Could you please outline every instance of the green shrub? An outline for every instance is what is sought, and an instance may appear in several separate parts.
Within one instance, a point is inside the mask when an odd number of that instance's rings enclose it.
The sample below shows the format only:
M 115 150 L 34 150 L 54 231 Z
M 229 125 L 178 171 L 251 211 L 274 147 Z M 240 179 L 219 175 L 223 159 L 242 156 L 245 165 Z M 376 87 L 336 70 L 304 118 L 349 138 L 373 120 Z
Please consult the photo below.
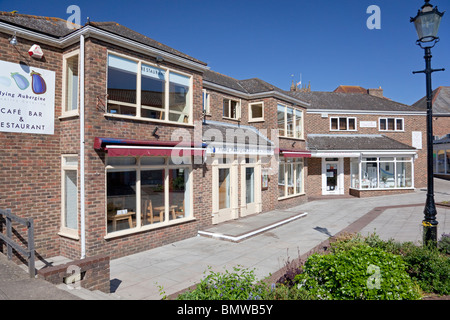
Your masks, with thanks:
M 263 300 L 314 300 L 317 298 L 305 288 L 301 286 L 291 286 L 280 283 L 276 284 L 272 284 L 270 290 L 266 290 L 265 294 L 261 295 Z
M 438 247 L 441 252 L 445 254 L 450 255 L 450 234 L 443 234 L 438 242 Z
M 230 272 L 226 269 L 224 273 L 218 272 L 213 272 L 209 266 L 210 273 L 199 283 L 195 289 L 181 294 L 176 298 L 179 300 L 255 300 L 261 299 L 266 293 L 267 285 L 260 281 L 256 281 L 254 270 L 250 270 L 239 266 L 233 268 L 234 272 Z
M 389 253 L 379 248 L 373 248 L 364 243 L 360 238 L 335 244 L 332 254 L 324 255 L 314 254 L 308 258 L 303 269 L 305 272 L 295 277 L 300 286 L 305 288 L 320 299 L 351 300 L 365 299 L 363 300 L 420 299 L 420 294 L 418 289 L 406 272 L 406 265 L 400 256 Z
M 436 247 L 430 246 L 411 246 L 403 253 L 403 258 L 408 266 L 408 273 L 410 274 L 411 278 L 417 281 L 423 291 L 433 293 L 444 295 L 450 294 L 450 257 L 440 253 Z

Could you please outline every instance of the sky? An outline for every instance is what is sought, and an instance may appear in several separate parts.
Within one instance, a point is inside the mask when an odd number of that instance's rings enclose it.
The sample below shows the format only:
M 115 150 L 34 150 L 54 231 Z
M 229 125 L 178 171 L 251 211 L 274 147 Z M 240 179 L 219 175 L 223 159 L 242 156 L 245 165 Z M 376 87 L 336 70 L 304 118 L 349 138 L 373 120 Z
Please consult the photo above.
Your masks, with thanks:
M 114 21 L 202 61 L 206 62 L 212 70 L 240 80 L 252 78 L 259 78 L 285 90 L 289 90 L 292 80 L 297 83 L 301 80 L 303 85 L 311 84 L 312 91 L 332 91 L 340 85 L 354 85 L 366 88 L 382 88 L 386 97 L 401 103 L 412 104 L 426 95 L 425 74 L 412 75 L 412 71 L 423 70 L 425 66 L 424 51 L 416 45 L 417 33 L 409 18 L 415 16 L 419 8 L 424 4 L 423 0 L 215 0 L 156 0 L 138 1 L 134 0 L 118 1 L 90 0 L 50 1 L 0 0 L 0 11 L 11 11 L 16 10 L 20 13 L 69 19 L 73 13 L 66 10 L 71 5 L 78 5 L 81 13 L 81 24 L 86 23 L 88 16 L 91 21 Z M 450 86 L 450 0 L 431 0 L 431 4 L 438 7 L 440 11 L 447 11 L 442 20 L 439 32 L 440 41 L 432 50 L 432 65 L 433 69 L 446 68 L 446 72 L 435 72 L 432 77 L 433 89 L 439 86 Z M 374 12 L 367 9 L 373 5 L 379 6 L 379 19 L 375 20 Z M 372 23 L 379 22 L 379 28 L 368 29 L 367 20 Z

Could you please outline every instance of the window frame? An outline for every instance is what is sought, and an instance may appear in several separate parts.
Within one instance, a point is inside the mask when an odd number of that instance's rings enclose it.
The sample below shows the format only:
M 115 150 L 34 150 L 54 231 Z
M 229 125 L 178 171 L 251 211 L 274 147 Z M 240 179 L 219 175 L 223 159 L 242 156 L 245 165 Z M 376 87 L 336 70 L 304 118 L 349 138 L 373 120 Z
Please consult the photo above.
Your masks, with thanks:
M 350 165 L 351 177 L 355 176 L 357 173 L 358 180 L 351 181 L 351 186 L 349 188 L 363 191 L 380 190 L 398 190 L 413 189 L 415 188 L 414 165 L 414 156 L 410 155 L 391 155 L 375 155 L 371 156 L 367 155 L 358 160 L 358 173 L 353 172 L 355 166 L 355 162 Z M 364 178 L 362 173 L 363 163 L 376 163 L 376 187 L 363 187 L 363 182 Z M 382 180 L 380 172 L 380 163 L 392 163 L 393 167 L 394 187 L 381 187 L 380 181 Z M 399 163 L 409 163 L 411 167 L 411 186 L 399 187 L 398 184 L 398 178 L 397 165 Z M 386 158 L 394 158 L 391 160 L 386 160 Z M 401 158 L 408 158 L 406 160 Z M 385 181 L 383 185 L 386 185 Z
M 240 121 L 241 119 L 241 100 L 227 97 L 223 97 L 222 108 L 222 118 L 224 119 Z M 225 100 L 228 100 L 228 114 L 231 115 L 231 102 L 235 102 L 236 104 L 236 111 L 235 113 L 236 117 L 226 116 L 224 115 L 225 107 Z
M 135 159 L 135 164 L 117 165 L 110 164 L 110 159 L 113 159 L 117 157 L 107 157 L 105 168 L 105 204 L 108 202 L 108 196 L 106 191 L 108 182 L 107 177 L 108 170 L 136 170 L 136 226 L 133 228 L 110 232 L 107 231 L 107 206 L 105 205 L 105 211 L 104 211 L 106 234 L 105 239 L 113 238 L 149 230 L 158 229 L 195 220 L 193 209 L 193 177 L 194 173 L 192 164 L 171 164 L 170 162 L 171 156 L 162 157 L 165 159 L 164 164 L 141 164 L 141 160 L 144 158 L 153 158 L 151 157 L 131 157 L 124 157 L 125 158 Z M 146 170 L 164 170 L 164 189 L 165 209 L 163 222 L 152 224 L 142 225 L 141 220 L 141 207 L 142 203 L 141 194 L 141 172 Z M 169 197 L 170 190 L 169 181 L 169 171 L 175 169 L 185 169 L 189 170 L 188 179 L 188 184 L 186 188 L 189 188 L 189 208 L 188 215 L 179 219 L 171 220 L 169 216 L 170 212 Z
M 205 115 L 211 115 L 211 93 L 205 89 L 202 89 L 203 99 L 203 111 Z
M 64 117 L 79 116 L 80 101 L 79 97 L 80 93 L 80 58 L 81 60 L 80 54 L 80 50 L 78 49 L 71 52 L 64 54 L 63 58 L 62 91 L 62 99 L 61 116 Z M 77 96 L 78 94 L 77 101 L 77 107 L 72 110 L 67 110 L 68 105 L 66 100 L 68 94 L 67 89 L 68 82 L 67 79 L 68 74 L 67 69 L 68 67 L 67 60 L 74 57 L 74 56 L 78 56 L 78 83 L 77 85 L 78 89 Z
M 281 103 L 277 103 L 277 121 L 278 137 L 291 139 L 304 140 L 304 136 L 305 132 L 304 127 L 304 110 L 290 106 Z M 280 129 L 278 126 L 278 119 L 279 107 L 283 107 L 284 109 L 284 135 L 280 135 Z M 288 120 L 287 122 L 288 109 L 292 110 L 292 124 L 293 128 L 292 133 L 293 131 L 292 136 L 288 136 Z M 297 117 L 296 112 L 300 112 L 301 114 L 301 133 L 300 137 L 297 137 L 296 123 Z
M 404 118 L 388 117 L 380 117 L 378 121 L 378 130 L 384 132 L 404 132 L 405 130 L 405 123 Z M 389 119 L 393 119 L 394 121 L 394 129 L 388 129 L 388 121 Z M 382 129 L 381 126 L 381 121 L 384 120 L 386 121 L 386 129 Z M 402 125 L 402 129 L 397 129 L 397 121 L 400 120 L 401 120 Z
M 329 130 L 332 131 L 358 131 L 357 122 L 357 117 L 346 117 L 332 116 L 331 118 L 330 116 Z M 341 119 L 346 119 L 346 129 L 342 129 L 340 128 L 341 124 Z M 349 127 L 350 119 L 354 120 L 355 128 L 353 129 L 349 129 Z M 337 129 L 333 129 L 332 124 L 333 119 L 337 119 Z
M 278 200 L 281 200 L 298 196 L 305 195 L 305 163 L 304 158 L 284 158 L 279 160 L 278 169 L 282 164 L 284 168 L 283 174 L 279 169 L 278 176 L 279 174 L 278 180 L 277 180 L 279 184 L 279 178 L 281 174 L 284 179 L 284 195 L 279 197 L 279 188 L 277 191 L 278 196 Z M 292 171 L 293 183 L 293 193 L 289 195 L 289 171 L 288 167 L 292 165 L 293 169 Z M 297 190 L 297 189 L 298 165 L 301 164 L 301 171 L 300 175 L 301 181 L 301 191 Z M 278 188 L 280 186 L 278 183 Z
M 78 163 L 78 154 L 62 154 L 61 157 L 61 215 L 60 228 L 59 235 L 60 235 L 74 239 L 79 239 L 78 232 L 79 216 L 78 218 L 79 206 L 79 194 L 78 189 L 79 185 L 78 178 L 79 180 Z M 69 171 L 75 171 L 77 176 L 76 181 L 77 181 L 76 188 L 77 189 L 76 194 L 76 229 L 66 227 L 66 218 L 65 205 L 66 197 L 65 186 L 66 186 L 65 182 L 66 172 Z M 65 164 L 65 160 L 71 157 L 76 157 L 77 161 L 77 165 Z
M 129 103 L 106 99 L 106 103 L 105 116 L 130 119 L 136 119 L 144 121 L 168 123 L 172 124 L 193 126 L 194 122 L 193 118 L 194 100 L 194 94 L 193 75 L 182 71 L 165 66 L 162 66 L 147 60 L 135 58 L 131 56 L 109 50 L 107 51 L 106 72 L 106 79 L 108 79 L 108 68 L 109 70 L 108 57 L 111 55 L 116 56 L 120 58 L 129 60 L 137 63 L 136 86 L 136 104 Z M 152 110 L 152 107 L 146 106 L 142 107 L 142 99 L 141 95 L 142 91 L 142 85 L 141 81 L 142 77 L 142 65 L 147 65 L 153 68 L 161 69 L 165 71 L 164 80 L 164 109 L 153 108 L 157 111 L 160 111 L 164 113 L 164 119 L 159 119 L 146 117 L 142 117 L 141 109 Z M 169 121 L 170 113 L 178 113 L 170 110 L 170 73 L 178 74 L 189 78 L 189 95 L 188 99 L 190 104 L 187 122 Z M 118 113 L 112 113 L 108 112 L 108 103 L 114 105 L 122 105 L 136 108 L 136 115 L 126 115 Z M 108 81 L 106 81 L 106 97 L 108 97 Z
M 264 101 L 259 101 L 261 102 L 253 102 L 248 104 L 249 123 L 250 122 L 258 122 L 265 121 L 264 110 Z M 260 117 L 253 117 L 253 113 L 252 108 L 253 105 L 261 105 L 261 110 L 262 116 Z

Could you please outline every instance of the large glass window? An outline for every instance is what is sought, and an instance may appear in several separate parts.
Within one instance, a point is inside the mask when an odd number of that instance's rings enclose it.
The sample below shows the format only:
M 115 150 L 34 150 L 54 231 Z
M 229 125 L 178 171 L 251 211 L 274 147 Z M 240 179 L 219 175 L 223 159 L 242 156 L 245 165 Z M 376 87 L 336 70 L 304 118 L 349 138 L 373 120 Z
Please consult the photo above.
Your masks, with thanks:
M 358 164 L 355 160 L 351 163 L 352 177 L 352 188 L 369 189 L 405 188 L 409 188 L 413 187 L 413 161 L 411 157 L 374 157 L 372 158 L 363 158 L 361 164 L 361 170 L 360 174 L 356 164 Z
M 192 123 L 190 116 L 192 108 L 191 76 L 186 75 L 167 69 L 150 65 L 141 61 L 129 59 L 113 54 L 108 54 L 108 107 L 107 112 L 111 114 L 118 114 L 132 116 L 139 116 L 143 118 L 182 123 Z
M 190 77 L 185 76 L 171 71 L 169 78 L 170 83 L 169 88 L 169 121 L 188 123 L 191 103 L 190 100 Z
M 108 233 L 135 228 L 137 230 L 144 226 L 157 225 L 165 225 L 173 220 L 190 217 L 191 197 L 190 166 L 181 166 L 172 164 L 177 161 L 170 162 L 167 157 L 114 157 L 108 158 L 107 171 L 107 221 Z
M 280 137 L 297 138 L 303 138 L 303 123 L 302 116 L 303 114 L 301 110 L 296 109 L 279 104 L 277 107 L 277 113 L 278 133 Z
M 289 158 L 285 159 L 281 159 L 279 163 L 278 182 L 278 192 L 279 198 L 296 195 L 302 194 L 304 189 L 303 182 L 303 159 L 299 158 Z
M 445 173 L 445 165 L 446 159 L 445 154 L 445 150 L 438 150 L 437 155 L 437 173 Z
M 159 68 L 143 64 L 142 63 L 141 72 L 141 116 L 146 118 L 150 118 L 164 120 L 166 115 L 164 113 L 165 109 L 165 71 Z

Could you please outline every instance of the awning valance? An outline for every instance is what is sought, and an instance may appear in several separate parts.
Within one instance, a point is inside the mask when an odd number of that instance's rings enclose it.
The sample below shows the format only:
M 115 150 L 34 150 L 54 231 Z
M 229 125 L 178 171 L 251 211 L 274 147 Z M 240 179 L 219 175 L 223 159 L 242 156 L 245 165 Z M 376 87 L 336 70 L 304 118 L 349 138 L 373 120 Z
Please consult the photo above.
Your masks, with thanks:
M 280 155 L 281 153 L 284 157 L 291 158 L 310 158 L 311 156 L 311 152 L 306 150 L 300 150 L 284 149 L 280 149 Z
M 110 157 L 125 156 L 193 156 L 191 155 L 200 156 L 204 156 L 206 149 L 206 145 L 202 143 L 197 143 L 189 142 L 189 143 L 177 141 L 155 141 L 135 140 L 125 139 L 103 138 L 96 137 L 94 143 L 94 149 L 106 152 Z

